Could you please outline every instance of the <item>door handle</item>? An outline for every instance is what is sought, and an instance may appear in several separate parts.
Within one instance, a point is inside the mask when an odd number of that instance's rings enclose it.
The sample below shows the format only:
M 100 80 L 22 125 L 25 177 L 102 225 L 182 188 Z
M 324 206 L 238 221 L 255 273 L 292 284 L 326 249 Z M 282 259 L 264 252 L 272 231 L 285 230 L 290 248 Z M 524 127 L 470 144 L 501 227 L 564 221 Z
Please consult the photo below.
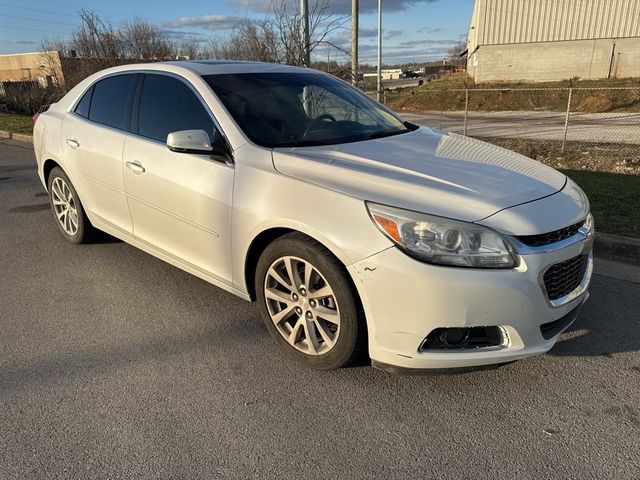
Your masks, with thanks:
M 145 172 L 145 168 L 138 162 L 131 162 L 127 161 L 126 164 L 127 167 L 135 173 L 133 174 L 141 174 Z
M 75 149 L 79 148 L 80 144 L 79 143 L 76 139 L 70 138 L 69 138 L 65 140 L 67 141 L 66 142 L 71 148 Z

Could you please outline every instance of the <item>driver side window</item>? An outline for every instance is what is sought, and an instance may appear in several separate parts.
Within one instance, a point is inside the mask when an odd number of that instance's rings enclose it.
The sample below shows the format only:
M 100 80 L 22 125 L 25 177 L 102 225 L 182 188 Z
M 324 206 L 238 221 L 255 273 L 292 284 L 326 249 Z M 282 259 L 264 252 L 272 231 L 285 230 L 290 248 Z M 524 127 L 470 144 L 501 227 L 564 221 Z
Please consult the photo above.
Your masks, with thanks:
M 213 142 L 214 122 L 202 103 L 188 86 L 180 80 L 165 75 L 151 74 L 146 74 L 144 80 L 139 103 L 137 133 L 142 136 L 165 142 L 169 133 L 184 130 L 199 129 L 205 131 Z

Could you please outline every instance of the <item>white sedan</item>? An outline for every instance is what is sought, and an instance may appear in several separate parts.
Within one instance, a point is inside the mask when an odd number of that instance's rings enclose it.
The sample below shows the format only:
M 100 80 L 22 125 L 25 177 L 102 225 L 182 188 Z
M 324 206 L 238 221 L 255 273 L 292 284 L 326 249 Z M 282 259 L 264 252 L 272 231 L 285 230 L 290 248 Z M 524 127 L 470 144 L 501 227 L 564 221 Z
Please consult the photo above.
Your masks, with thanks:
M 74 244 L 89 241 L 96 230 L 104 231 L 242 298 L 257 301 L 268 330 L 284 351 L 313 368 L 341 368 L 365 352 L 379 368 L 439 369 L 504 363 L 547 351 L 574 320 L 587 297 L 592 268 L 593 224 L 586 195 L 567 176 L 524 156 L 472 139 L 410 124 L 342 81 L 322 72 L 286 66 L 243 62 L 205 62 L 196 61 L 129 65 L 104 70 L 85 79 L 37 119 L 33 133 L 39 176 L 49 192 L 53 217 L 62 235 Z

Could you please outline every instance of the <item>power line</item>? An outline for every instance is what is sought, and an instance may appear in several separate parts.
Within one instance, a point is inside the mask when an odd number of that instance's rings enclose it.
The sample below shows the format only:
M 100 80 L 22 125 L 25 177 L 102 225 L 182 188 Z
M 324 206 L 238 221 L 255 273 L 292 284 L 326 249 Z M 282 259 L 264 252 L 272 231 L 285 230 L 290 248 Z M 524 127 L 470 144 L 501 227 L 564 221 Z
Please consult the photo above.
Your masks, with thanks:
M 1 6 L 18 9 L 23 10 L 49 14 L 62 16 L 74 18 L 77 18 L 77 15 L 63 14 L 65 13 L 56 12 L 47 10 L 37 9 L 32 8 L 13 5 L 10 4 L 0 3 L 0 7 Z
M 89 8 L 83 7 L 76 5 L 65 3 L 55 1 L 47 0 L 47 3 L 50 4 L 59 5 L 66 8 L 73 9 L 77 12 L 83 9 L 83 8 L 88 9 L 94 12 L 101 13 L 118 16 L 119 15 L 112 11 L 106 10 L 99 8 L 92 8 L 94 7 Z
M 3 14 L 2 17 L 6 17 L 11 18 L 24 20 L 28 21 L 45 23 L 50 24 L 64 25 L 71 26 L 76 26 L 76 24 L 67 23 L 63 22 L 59 22 L 48 20 L 41 19 L 37 19 L 26 17 L 9 15 Z
M 69 33 L 67 32 L 59 32 L 47 30 L 37 29 L 25 27 L 19 27 L 8 25 L 6 25 L 0 24 L 0 27 L 19 30 L 26 30 L 44 33 L 51 33 L 59 35 L 66 35 Z

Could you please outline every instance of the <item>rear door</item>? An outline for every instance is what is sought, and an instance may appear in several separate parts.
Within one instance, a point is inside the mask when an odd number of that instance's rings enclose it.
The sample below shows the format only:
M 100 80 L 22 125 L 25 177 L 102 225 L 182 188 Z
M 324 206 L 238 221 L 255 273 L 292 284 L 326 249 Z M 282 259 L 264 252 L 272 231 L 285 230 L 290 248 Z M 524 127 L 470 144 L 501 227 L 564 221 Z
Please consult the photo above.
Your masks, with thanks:
M 62 146 L 70 173 L 85 208 L 92 214 L 101 220 L 122 231 L 128 233 L 133 231 L 132 222 L 127 203 L 124 186 L 122 155 L 126 134 L 130 127 L 131 112 L 132 104 L 139 75 L 135 74 L 122 74 L 108 77 L 95 83 L 84 95 L 76 106 L 74 112 L 66 116 L 62 128 Z
M 124 177 L 128 203 L 132 217 L 135 237 L 188 264 L 193 267 L 227 282 L 231 282 L 230 234 L 232 193 L 235 169 L 232 164 L 206 154 L 179 153 L 170 151 L 165 144 L 169 132 L 193 129 L 203 129 L 212 139 L 215 123 L 211 113 L 193 87 L 184 80 L 173 75 L 149 73 L 144 75 L 137 108 L 134 114 L 133 134 L 127 137 L 124 148 L 123 159 L 125 164 Z

